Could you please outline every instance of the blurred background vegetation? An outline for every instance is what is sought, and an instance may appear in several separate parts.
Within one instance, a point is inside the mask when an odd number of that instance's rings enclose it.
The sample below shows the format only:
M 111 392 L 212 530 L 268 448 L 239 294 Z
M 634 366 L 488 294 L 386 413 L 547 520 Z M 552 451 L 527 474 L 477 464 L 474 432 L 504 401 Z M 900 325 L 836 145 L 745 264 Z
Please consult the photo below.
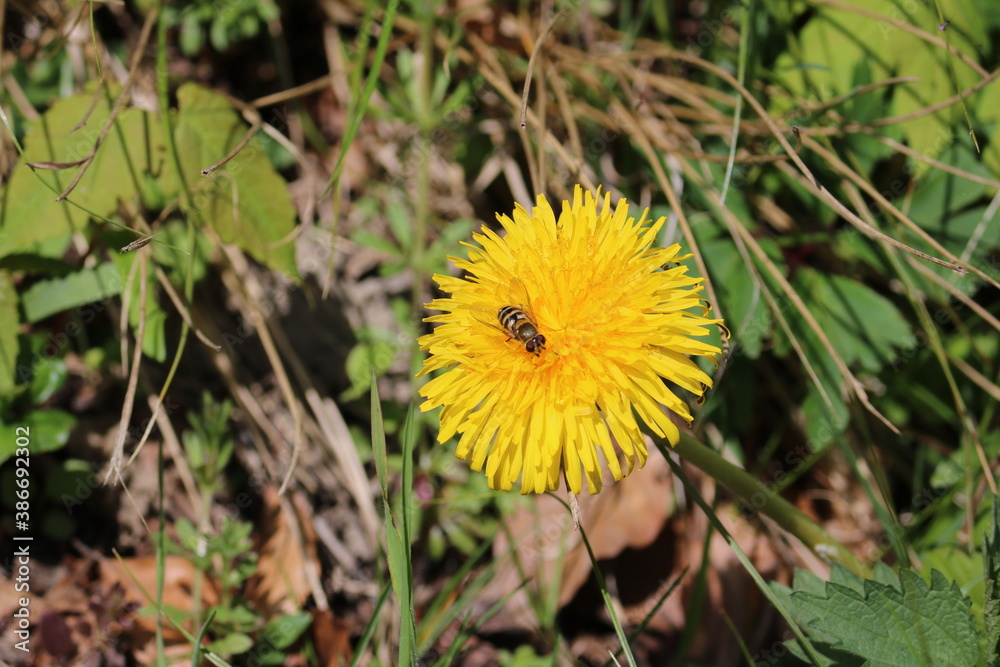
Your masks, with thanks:
M 0 643 L 0 658 L 11 664 L 146 664 L 160 657 L 190 662 L 196 638 L 217 664 L 410 664 L 514 665 L 621 664 L 799 664 L 811 656 L 787 645 L 790 620 L 808 628 L 814 616 L 794 602 L 841 572 L 767 519 L 768 499 L 779 493 L 867 563 L 915 569 L 935 592 L 955 583 L 971 607 L 978 653 L 954 664 L 986 664 L 997 645 L 987 533 L 1000 448 L 998 344 L 1000 253 L 999 16 L 991 0 L 853 0 L 406 2 L 226 0 L 118 1 L 7 0 L 2 11 L 0 174 L 0 386 L 3 587 L 11 589 L 18 434 L 29 432 L 35 639 L 31 656 Z M 669 220 L 659 242 L 692 249 L 691 272 L 709 277 L 708 298 L 733 333 L 713 391 L 696 409 L 693 435 L 760 479 L 760 493 L 741 500 L 683 460 L 687 488 L 655 452 L 646 469 L 580 504 L 600 579 L 565 508 L 556 499 L 496 493 L 454 456 L 454 443 L 437 444 L 437 414 L 414 412 L 433 273 L 456 273 L 448 260 L 474 230 L 542 193 L 558 204 L 577 183 L 606 190 Z M 168 623 L 148 612 L 162 578 Z M 742 563 L 717 530 L 722 525 L 748 556 Z M 629 635 L 633 655 L 622 657 L 616 623 Z

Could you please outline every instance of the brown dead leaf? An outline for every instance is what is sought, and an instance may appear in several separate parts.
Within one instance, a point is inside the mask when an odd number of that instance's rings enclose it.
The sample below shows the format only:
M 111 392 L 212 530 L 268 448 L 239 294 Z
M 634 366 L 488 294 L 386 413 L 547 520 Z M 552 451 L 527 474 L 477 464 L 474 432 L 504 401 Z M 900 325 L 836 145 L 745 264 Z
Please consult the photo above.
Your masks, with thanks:
M 156 590 L 156 580 L 157 564 L 154 555 L 120 560 L 112 558 L 102 561 L 100 565 L 100 577 L 105 586 L 111 587 L 116 581 L 125 588 L 125 599 L 135 601 L 144 606 L 150 605 Z M 203 609 L 219 603 L 218 591 L 214 581 L 207 577 L 202 578 L 201 599 L 197 605 L 192 596 L 196 572 L 195 566 L 181 556 L 167 555 L 165 565 L 163 605 L 183 610 L 190 610 L 198 607 Z M 137 618 L 136 630 L 139 634 L 151 637 L 155 634 L 156 620 L 153 615 L 142 615 Z M 167 622 L 164 626 L 164 638 L 170 642 L 185 641 L 183 635 Z M 144 643 L 137 641 L 137 645 Z
M 599 560 L 611 559 L 628 549 L 640 549 L 651 544 L 661 532 L 674 507 L 672 475 L 665 460 L 654 453 L 642 471 L 637 471 L 621 482 L 615 484 L 607 473 L 603 492 L 595 496 L 581 496 L 579 500 L 582 525 Z M 533 506 L 514 515 L 507 523 L 516 556 L 531 587 L 544 588 L 553 585 L 551 581 L 561 566 L 558 598 L 560 607 L 570 601 L 591 574 L 590 558 L 569 513 L 559 501 L 548 495 L 536 496 Z M 495 557 L 512 564 L 502 568 L 484 591 L 481 604 L 486 608 L 519 586 L 522 578 L 510 558 L 511 543 L 502 535 L 494 546 Z M 518 630 L 533 627 L 533 615 L 526 590 L 513 595 L 502 611 L 490 621 L 484 631 L 489 632 Z
M 246 596 L 252 606 L 267 617 L 298 612 L 312 592 L 311 580 L 318 580 L 320 568 L 316 547 L 316 539 L 308 506 L 299 494 L 293 494 L 296 517 L 284 510 L 275 486 L 267 486 L 262 495 L 265 508 L 261 520 L 261 532 L 257 537 L 260 545 L 257 551 L 259 555 L 257 572 L 247 583 Z M 293 503 L 286 503 L 283 507 L 291 507 Z
M 335 616 L 333 612 L 329 610 L 324 611 L 314 610 L 312 614 L 313 618 L 311 632 L 318 659 L 318 664 L 330 667 L 338 667 L 349 663 L 353 657 L 353 652 L 351 644 L 351 626 L 345 621 Z

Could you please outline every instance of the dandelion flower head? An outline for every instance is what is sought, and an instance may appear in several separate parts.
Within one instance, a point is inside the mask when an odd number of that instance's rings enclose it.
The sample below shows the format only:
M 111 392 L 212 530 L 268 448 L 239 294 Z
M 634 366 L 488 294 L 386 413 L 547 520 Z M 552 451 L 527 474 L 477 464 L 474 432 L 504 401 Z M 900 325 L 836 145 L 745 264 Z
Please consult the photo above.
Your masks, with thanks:
M 442 313 L 425 319 L 439 325 L 419 342 L 429 353 L 420 376 L 446 368 L 420 389 L 423 412 L 443 405 L 438 440 L 443 443 L 460 433 L 456 456 L 469 461 L 474 471 L 485 471 L 491 489 L 509 490 L 520 477 L 522 494 L 558 489 L 564 476 L 572 493 L 580 493 L 584 476 L 591 494 L 602 487 L 602 460 L 617 481 L 645 462 L 648 454 L 637 416 L 657 435 L 675 445 L 680 434 L 663 407 L 692 422 L 688 407 L 663 380 L 700 396 L 712 380 L 688 356 L 715 358 L 720 349 L 696 338 L 708 335 L 710 326 L 720 321 L 706 318 L 706 303 L 699 297 L 702 279 L 687 275 L 678 243 L 666 248 L 653 247 L 665 219 L 631 218 L 624 198 L 612 207 L 610 194 L 592 193 L 576 186 L 572 203 L 564 201 L 558 217 L 542 195 L 530 212 L 518 204 L 512 216 L 497 215 L 507 235 L 502 237 L 485 226 L 469 245 L 469 260 L 450 258 L 468 277 L 433 276 L 443 292 L 451 295 L 426 305 Z M 502 327 L 497 312 L 508 305 L 526 314 L 544 337 L 544 346 L 535 351 Z

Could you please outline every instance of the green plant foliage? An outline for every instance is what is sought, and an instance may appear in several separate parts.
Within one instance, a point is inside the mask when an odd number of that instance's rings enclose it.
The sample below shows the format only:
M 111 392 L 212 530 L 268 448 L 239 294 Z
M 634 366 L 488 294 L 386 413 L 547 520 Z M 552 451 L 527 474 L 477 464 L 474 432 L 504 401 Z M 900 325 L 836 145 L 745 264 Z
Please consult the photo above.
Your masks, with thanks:
M 205 42 L 206 25 L 211 44 L 217 51 L 223 51 L 236 43 L 256 36 L 260 31 L 262 26 L 278 17 L 279 9 L 274 3 L 266 0 L 197 0 L 179 8 L 167 7 L 167 22 L 173 27 L 180 26 L 179 44 L 183 53 L 188 56 L 194 56 L 200 51 Z
M 823 274 L 806 268 L 796 275 L 793 285 L 810 307 L 819 325 L 847 364 L 859 364 L 863 369 L 874 372 L 893 357 L 895 347 L 902 346 L 910 337 L 910 328 L 906 320 L 892 302 L 861 283 L 843 276 Z
M 0 420 L 0 426 L 12 433 L 19 427 L 25 427 L 30 431 L 32 442 L 31 454 L 35 455 L 58 450 L 65 446 L 69 439 L 69 435 L 76 423 L 76 417 L 64 411 L 56 409 L 42 409 L 33 411 L 23 418 L 12 423 L 4 424 Z M 0 465 L 12 456 L 16 446 L 16 439 L 9 438 L 0 442 Z
M 293 244 L 287 240 L 295 225 L 296 215 L 283 181 L 269 162 L 258 141 L 253 139 L 233 159 L 208 177 L 199 176 L 202 169 L 216 163 L 237 145 L 247 129 L 224 96 L 191 83 L 179 88 L 175 133 L 184 179 L 202 220 L 215 230 L 224 242 L 237 245 L 265 264 L 297 279 Z M 79 184 L 69 196 L 71 201 L 102 217 L 113 214 L 120 201 L 130 201 L 150 190 L 144 179 L 147 173 L 158 177 L 157 199 L 171 199 L 181 194 L 181 181 L 168 159 L 156 116 L 131 107 L 122 112 Z M 75 176 L 77 167 L 58 171 L 17 169 L 5 191 L 5 205 L 0 213 L 0 229 L 5 235 L 0 257 L 17 253 L 41 254 L 50 257 L 61 257 L 69 240 L 68 233 L 84 229 L 89 214 L 69 203 L 53 201 Z M 25 162 L 69 162 L 82 159 L 90 152 L 110 111 L 107 99 L 103 95 L 84 127 L 70 134 L 91 101 L 91 95 L 78 95 L 58 101 L 37 121 L 25 138 Z M 43 241 L 62 240 L 58 245 L 42 248 Z M 119 131 L 123 134 L 128 154 L 118 138 Z
M 983 614 L 985 630 L 983 645 L 987 663 L 993 665 L 1000 662 L 1000 499 L 994 496 L 993 500 L 989 532 L 984 537 L 983 561 L 984 571 L 984 591 Z
M 915 571 L 903 568 L 898 576 L 885 565 L 876 566 L 874 579 L 866 580 L 835 564 L 828 582 L 801 571 L 797 572 L 790 599 L 815 646 L 835 664 L 842 664 L 833 660 L 836 654 L 846 652 L 864 659 L 866 665 L 975 665 L 980 657 L 969 601 L 955 584 L 948 581 L 940 572 L 932 571 L 929 584 Z M 790 652 L 804 659 L 796 643 L 787 643 Z
M 409 520 L 409 513 L 404 509 L 401 517 L 394 516 L 389 498 L 385 433 L 380 402 L 374 372 L 371 372 L 371 381 L 372 447 L 381 490 L 386 540 L 386 554 L 392 587 L 403 615 L 400 627 L 398 665 L 416 665 L 416 633 L 412 602 L 413 590 Z M 404 498 L 412 494 L 412 487 L 405 484 L 408 475 L 404 469 L 404 487 L 402 491 Z M 411 460 L 407 465 L 413 465 Z
M 872 80 L 882 80 L 895 76 L 913 76 L 919 80 L 903 84 L 894 91 L 889 107 L 883 109 L 883 116 L 893 116 L 909 114 L 959 93 L 945 49 L 899 27 L 855 12 L 824 7 L 812 17 L 798 36 L 798 50 L 785 52 L 776 62 L 775 75 L 793 94 L 815 101 L 849 93 L 856 85 L 855 69 L 863 60 L 870 67 Z M 959 105 L 944 112 L 924 115 L 899 125 L 909 145 L 920 153 L 935 157 L 947 146 L 968 134 L 957 127 L 964 123 Z M 948 20 L 964 29 L 948 31 L 948 43 L 974 61 L 978 59 L 981 44 L 989 43 L 988 24 L 973 0 L 957 0 L 948 5 Z M 932 32 L 940 22 L 935 6 L 929 3 L 900 3 L 889 0 L 862 2 L 855 0 L 851 4 Z M 954 62 L 958 88 L 965 89 L 977 81 L 977 75 L 955 57 Z
M 0 270 L 0 397 L 7 397 L 12 394 L 16 385 L 15 374 L 18 352 L 19 317 L 17 305 L 17 298 L 13 282 L 9 272 L 5 270 Z
M 178 109 L 175 127 L 176 142 L 184 175 L 183 181 L 192 193 L 193 205 L 202 220 L 212 227 L 224 242 L 237 245 L 261 262 L 294 278 L 298 277 L 293 243 L 288 239 L 295 227 L 296 213 L 286 189 L 286 183 L 268 161 L 259 141 L 253 139 L 230 161 L 207 177 L 200 176 L 201 170 L 215 164 L 236 146 L 246 132 L 246 125 L 235 112 L 225 96 L 195 84 L 185 84 L 177 91 Z M 181 184 L 174 168 L 168 167 L 160 184 L 167 193 L 181 192 Z M 182 206 L 190 213 L 186 201 Z
M 223 477 L 224 470 L 232 455 L 234 446 L 231 434 L 229 420 L 234 405 L 227 399 L 217 403 L 206 391 L 202 398 L 203 405 L 200 413 L 189 413 L 188 418 L 191 429 L 183 433 L 182 440 L 187 457 L 200 488 L 215 491 Z
M 21 294 L 21 300 L 27 322 L 35 323 L 56 313 L 98 300 L 121 294 L 125 283 L 114 263 L 105 262 L 92 268 L 84 268 L 66 276 L 38 281 Z
M 0 213 L 0 228 L 6 237 L 0 248 L 0 257 L 16 253 L 39 253 L 41 242 L 53 239 L 63 239 L 56 247 L 48 246 L 43 256 L 61 258 L 69 240 L 69 232 L 82 230 L 89 218 L 86 212 L 66 202 L 55 202 L 56 196 L 70 184 L 79 167 L 56 171 L 44 170 L 35 171 L 18 165 L 5 189 L 4 205 Z M 116 118 L 117 131 L 110 132 L 85 174 L 69 197 L 76 204 L 101 216 L 113 214 L 120 200 L 131 200 L 137 192 L 133 169 L 136 165 L 160 165 L 163 156 L 156 149 L 146 152 L 146 146 L 161 146 L 157 123 L 144 110 L 127 109 Z M 82 119 L 93 98 L 93 92 L 69 97 L 55 102 L 32 126 L 25 136 L 23 162 L 72 162 L 85 158 L 93 148 L 110 113 L 110 106 L 106 97 L 101 95 L 93 112 L 81 128 L 71 131 Z M 125 147 L 119 137 L 119 131 L 124 139 Z
M 715 289 L 735 343 L 739 348 L 738 355 L 755 359 L 760 356 L 764 340 L 769 336 L 773 325 L 772 316 L 761 287 L 749 273 L 745 262 L 731 239 L 720 238 L 704 244 L 702 250 L 714 280 Z
M 128 298 L 128 313 L 129 323 L 134 333 L 138 336 L 140 320 L 144 321 L 142 348 L 146 356 L 157 361 L 165 361 L 167 354 L 167 347 L 165 326 L 168 314 L 161 308 L 155 296 L 156 279 L 151 275 L 152 269 L 147 268 L 146 301 L 142 304 L 142 276 L 140 267 L 135 264 L 141 256 L 136 253 L 115 253 L 110 257 L 117 268 L 124 284 L 128 285 L 129 276 L 132 276 Z

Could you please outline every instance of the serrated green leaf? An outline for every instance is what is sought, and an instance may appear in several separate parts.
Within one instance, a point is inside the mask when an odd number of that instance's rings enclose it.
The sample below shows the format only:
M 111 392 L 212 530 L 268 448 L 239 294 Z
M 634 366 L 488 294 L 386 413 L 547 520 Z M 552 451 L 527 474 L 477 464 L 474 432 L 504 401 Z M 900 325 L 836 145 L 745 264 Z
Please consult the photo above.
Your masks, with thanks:
M 814 616 L 808 627 L 836 638 L 836 648 L 864 658 L 874 667 L 885 665 L 975 665 L 979 657 L 974 625 L 969 610 L 969 602 L 955 584 L 949 582 L 940 572 L 932 571 L 930 586 L 914 570 L 904 569 L 899 574 L 899 587 L 872 580 L 863 580 L 861 594 L 857 589 L 860 578 L 841 572 L 840 576 L 854 578 L 850 586 L 828 581 L 823 595 L 801 591 L 793 592 L 792 599 L 797 608 Z
M 123 291 L 124 280 L 113 262 L 105 262 L 94 267 L 82 269 L 66 276 L 39 281 L 23 292 L 21 298 L 25 317 L 28 322 L 37 322 L 58 312 L 118 295 Z
M 991 512 L 992 518 L 989 532 L 984 537 L 983 553 L 985 586 L 983 610 L 985 631 L 984 644 L 987 664 L 993 665 L 1000 662 L 1000 499 L 993 495 Z
M 15 374 L 19 347 L 18 343 L 19 317 L 17 305 L 18 301 L 12 278 L 7 270 L 0 270 L 0 396 L 11 396 L 17 384 Z
M 971 604 L 971 612 L 977 623 L 977 630 L 982 631 L 982 621 L 984 596 L 984 582 L 983 577 L 984 565 L 982 552 L 976 551 L 971 553 L 957 546 L 948 546 L 934 549 L 920 554 L 920 559 L 925 580 L 929 580 L 929 571 L 938 570 L 949 580 L 958 584 L 963 593 L 969 597 Z
M 905 346 L 912 337 L 907 322 L 892 303 L 860 282 L 842 276 L 822 274 L 810 269 L 802 269 L 792 283 L 810 309 L 820 327 L 847 364 L 859 363 L 864 369 L 874 372 L 895 356 L 894 348 Z M 795 332 L 813 341 L 812 348 L 820 349 L 814 333 L 806 328 L 797 315 L 789 318 Z
M 191 191 L 194 206 L 204 222 L 211 226 L 224 242 L 238 246 L 262 263 L 298 279 L 294 244 L 290 237 L 295 228 L 296 214 L 283 180 L 267 159 L 259 141 L 255 137 L 232 159 L 207 177 L 201 176 L 201 170 L 216 163 L 238 144 L 248 129 L 224 96 L 195 84 L 189 83 L 181 86 L 177 93 L 179 107 L 175 127 L 176 142 L 186 185 Z M 161 182 L 165 192 L 180 192 L 180 181 L 173 167 L 168 167 Z
M 720 307 L 726 318 L 734 339 L 734 354 L 746 356 L 754 360 L 760 355 L 764 339 L 769 336 L 772 328 L 772 317 L 767 305 L 767 300 L 761 289 L 748 272 L 745 262 L 731 239 L 725 238 L 709 242 L 703 246 L 703 251 L 720 303 Z
M 36 121 L 24 138 L 24 161 L 16 167 L 4 192 L 0 217 L 0 256 L 21 252 L 40 251 L 39 243 L 64 236 L 65 240 L 58 248 L 47 248 L 46 256 L 59 257 L 69 242 L 69 233 L 83 228 L 90 216 L 68 202 L 55 202 L 56 196 L 70 184 L 80 167 L 56 171 L 41 170 L 33 173 L 23 162 L 71 162 L 85 157 L 91 150 L 110 114 L 110 107 L 103 94 L 84 126 L 71 133 L 71 129 L 81 121 L 93 98 L 92 92 L 59 100 Z M 158 123 L 149 121 L 146 111 L 129 107 L 119 115 L 116 122 L 119 129 L 110 131 L 80 182 L 69 196 L 72 201 L 100 215 L 109 216 L 116 210 L 119 200 L 132 200 L 136 195 L 136 184 L 117 130 L 123 135 L 131 164 L 136 170 L 147 164 L 157 165 L 162 157 L 146 155 L 146 146 L 158 147 L 160 143 Z M 40 178 L 54 186 L 56 193 L 44 185 Z

